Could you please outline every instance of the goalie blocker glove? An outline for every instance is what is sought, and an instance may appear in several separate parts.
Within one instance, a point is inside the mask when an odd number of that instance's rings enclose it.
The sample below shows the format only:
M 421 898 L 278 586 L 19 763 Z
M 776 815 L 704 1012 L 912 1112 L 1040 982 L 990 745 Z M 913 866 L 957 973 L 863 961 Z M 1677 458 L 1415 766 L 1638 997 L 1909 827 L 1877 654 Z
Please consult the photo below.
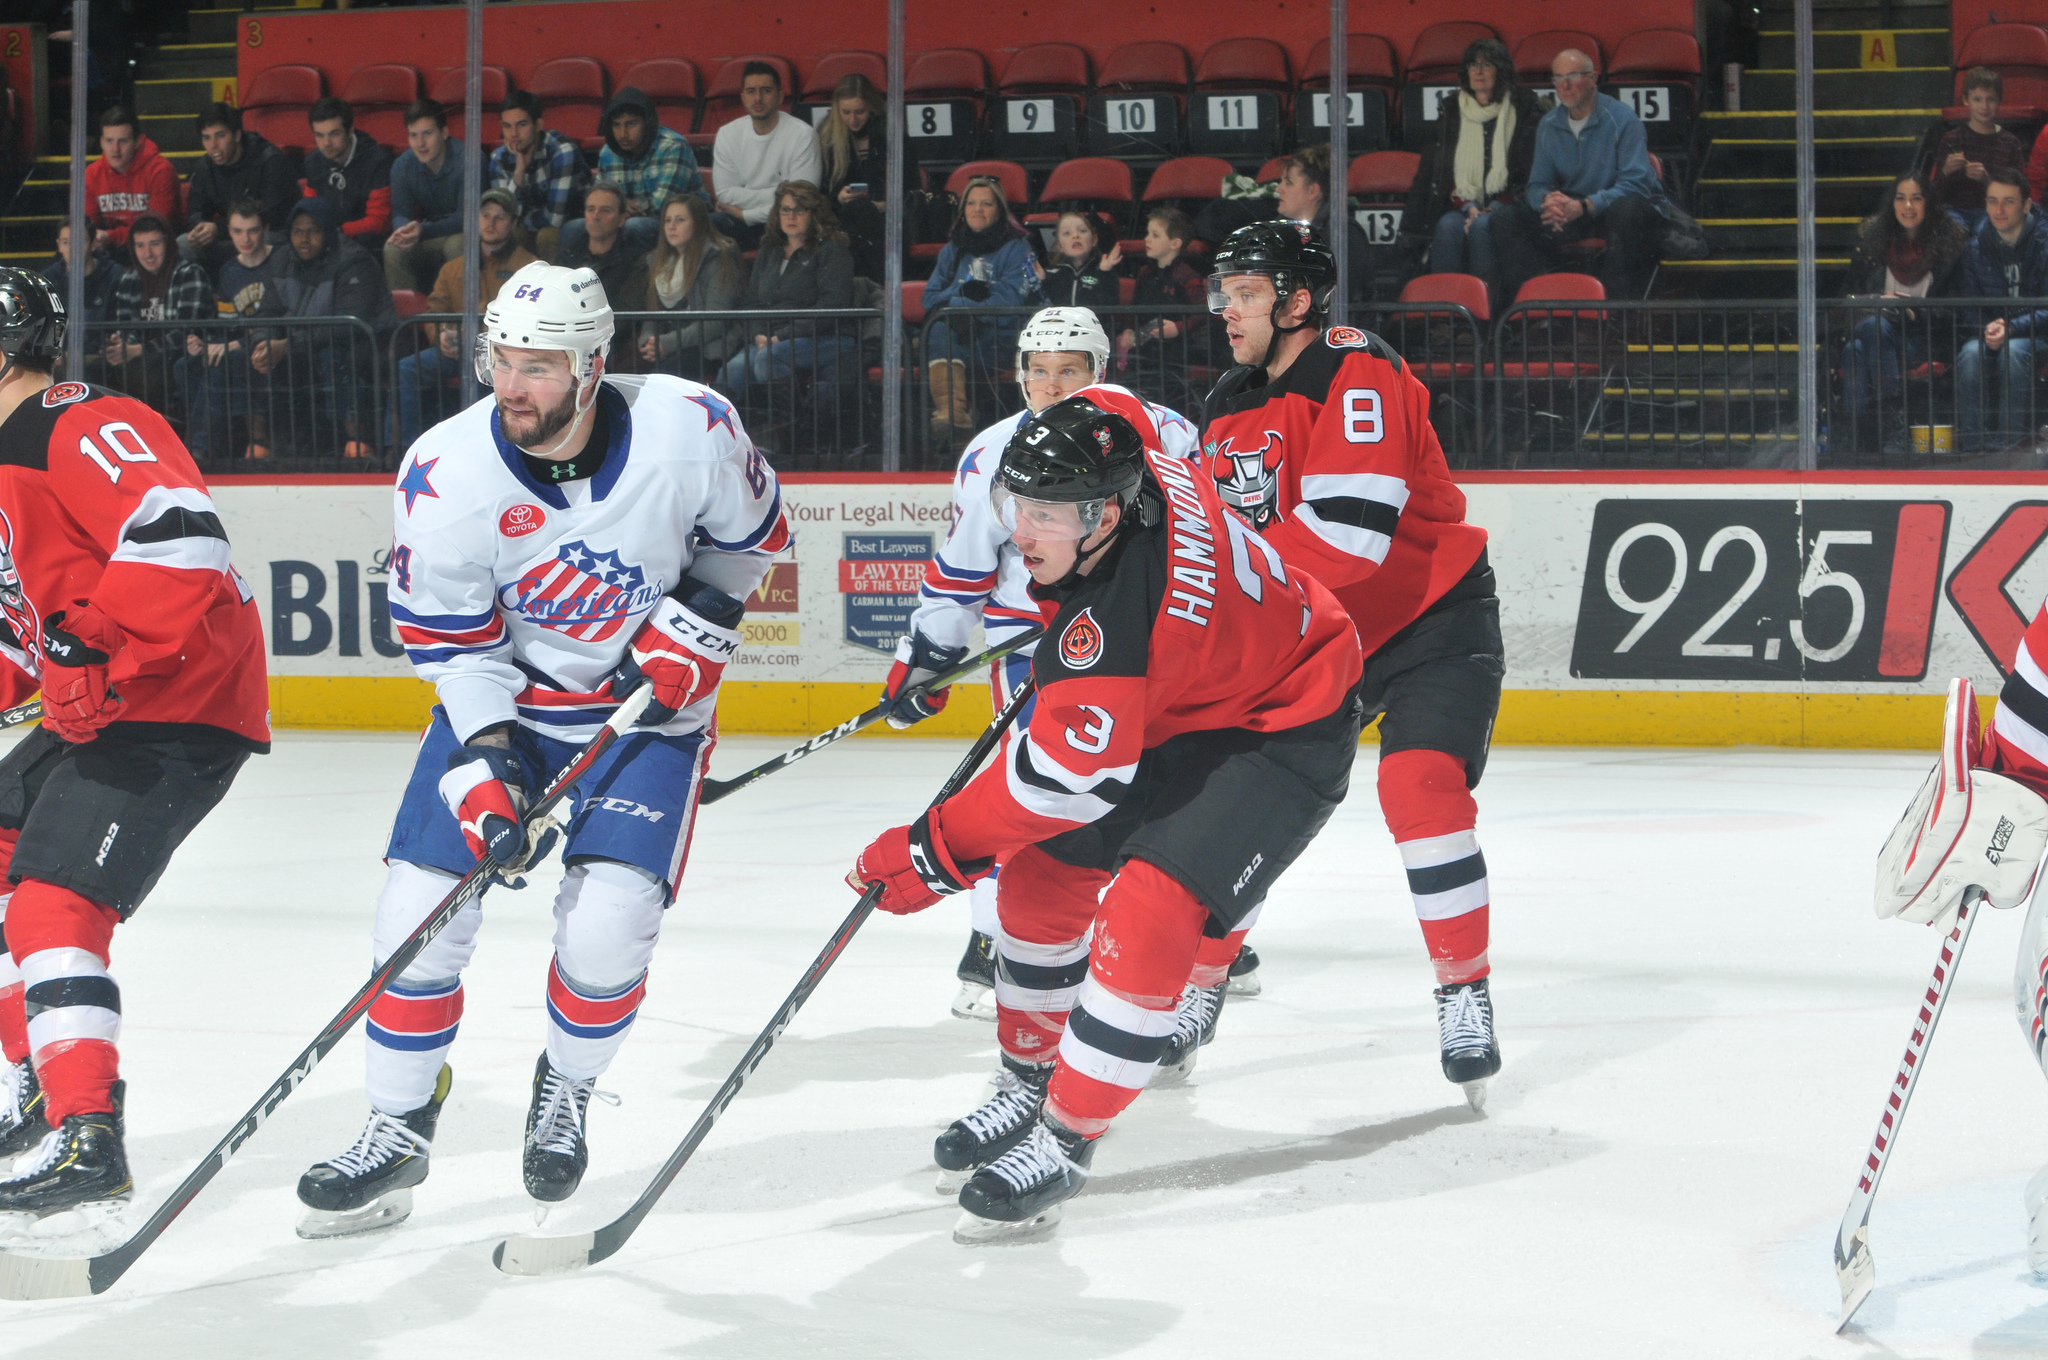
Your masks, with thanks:
M 742 641 L 738 626 L 744 614 L 744 602 L 686 576 L 674 591 L 661 599 L 640 627 L 613 677 L 612 693 L 622 698 L 644 680 L 653 687 L 653 698 L 640 720 L 640 726 L 660 727 L 674 719 L 678 713 L 715 692 L 725 669 Z
M 882 698 L 894 701 L 886 720 L 892 728 L 903 730 L 942 711 L 949 698 L 950 686 L 925 693 L 909 692 L 936 676 L 957 666 L 966 657 L 966 646 L 944 647 L 919 634 L 913 633 L 900 639 L 892 667 L 885 682 Z

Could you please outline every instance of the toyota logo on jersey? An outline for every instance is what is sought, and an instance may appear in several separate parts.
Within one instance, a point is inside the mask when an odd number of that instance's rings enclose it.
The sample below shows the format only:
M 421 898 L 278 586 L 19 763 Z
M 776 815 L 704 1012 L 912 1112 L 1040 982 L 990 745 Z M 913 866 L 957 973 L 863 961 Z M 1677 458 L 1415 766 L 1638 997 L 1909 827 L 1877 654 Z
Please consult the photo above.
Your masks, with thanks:
M 1085 608 L 1066 627 L 1059 640 L 1059 652 L 1062 663 L 1070 670 L 1084 670 L 1095 665 L 1103 653 L 1103 633 L 1093 617 L 1091 608 Z
M 500 606 L 543 627 L 556 629 L 579 641 L 602 642 L 650 608 L 661 593 L 659 584 L 648 584 L 639 566 L 624 563 L 616 551 L 595 551 L 579 540 L 562 545 L 554 558 L 536 564 L 515 581 L 499 588 Z
M 1256 530 L 1263 531 L 1277 516 L 1277 471 L 1283 459 L 1281 448 L 1283 437 L 1280 432 L 1269 430 L 1265 432 L 1265 443 L 1257 450 L 1239 451 L 1232 449 L 1232 437 L 1208 446 L 1204 451 L 1216 461 L 1218 494 L 1223 502 Z M 1230 470 L 1227 476 L 1222 474 L 1225 459 Z
M 536 531 L 545 525 L 547 516 L 541 508 L 528 502 L 511 506 L 502 513 L 499 520 L 499 530 L 502 535 L 512 538 L 523 537 Z

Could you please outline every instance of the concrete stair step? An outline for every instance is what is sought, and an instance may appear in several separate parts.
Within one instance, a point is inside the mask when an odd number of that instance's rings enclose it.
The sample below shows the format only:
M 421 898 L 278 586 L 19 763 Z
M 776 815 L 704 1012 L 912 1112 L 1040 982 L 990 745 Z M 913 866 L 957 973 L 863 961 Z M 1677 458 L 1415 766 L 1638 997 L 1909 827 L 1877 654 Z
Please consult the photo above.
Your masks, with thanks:
M 1775 216 L 1788 217 L 1796 210 L 1796 183 L 1790 178 L 1703 178 L 1694 185 L 1694 212 L 1702 218 Z M 1860 217 L 1878 209 L 1892 179 L 1887 173 L 1816 180 L 1816 211 L 1823 217 Z
M 1919 136 L 1943 114 L 1943 106 L 1910 107 L 1882 104 L 1870 107 L 1852 108 L 1817 107 L 1814 116 L 1816 138 L 1826 139 Z M 1746 108 L 1741 111 L 1707 111 L 1700 116 L 1708 136 L 1748 138 L 1762 137 L 1791 138 L 1796 135 L 1796 111 L 1789 109 L 1766 109 Z
M 1901 28 L 1814 32 L 1814 60 L 1817 68 L 1861 67 L 1866 50 L 1866 33 L 1891 33 L 1888 45 L 1898 66 L 1944 66 L 1951 60 L 1951 30 L 1945 25 L 1939 27 Z M 1759 33 L 1759 68 L 1793 68 L 1796 64 L 1793 32 L 1790 28 Z
M 1917 136 L 1870 138 L 1815 137 L 1814 170 L 1817 178 L 1886 174 L 1909 162 L 1920 140 Z M 1716 137 L 1703 161 L 1701 173 L 1703 178 L 1752 177 L 1791 179 L 1795 173 L 1796 144 L 1790 136 L 1761 138 Z
M 1741 254 L 1757 250 L 1776 251 L 1797 251 L 1797 219 L 1789 216 L 1735 218 L 1699 218 L 1700 223 L 1716 253 Z M 1815 222 L 1816 247 L 1822 255 L 1846 254 L 1853 244 L 1858 217 L 1816 217 Z
M 1890 70 L 1816 69 L 1813 82 L 1815 107 L 1866 109 L 1892 107 L 1945 107 L 1953 92 L 1953 69 L 1944 65 Z M 1745 70 L 1741 95 L 1745 108 L 1790 110 L 1796 107 L 1795 71 L 1788 67 Z

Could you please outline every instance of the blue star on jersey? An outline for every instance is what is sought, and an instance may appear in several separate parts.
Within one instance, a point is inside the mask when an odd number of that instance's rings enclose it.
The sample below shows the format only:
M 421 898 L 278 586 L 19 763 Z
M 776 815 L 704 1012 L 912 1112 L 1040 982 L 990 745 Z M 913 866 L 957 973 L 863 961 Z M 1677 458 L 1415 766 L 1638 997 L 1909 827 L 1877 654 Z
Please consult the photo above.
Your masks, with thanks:
M 439 499 L 439 495 L 430 484 L 428 477 L 439 459 L 416 460 L 409 464 L 397 488 L 406 495 L 407 512 L 410 513 L 416 500 L 422 496 Z
M 645 612 L 660 595 L 660 582 L 649 585 L 640 567 L 625 563 L 617 551 L 595 551 L 580 539 L 561 545 L 555 558 L 538 563 L 498 591 L 501 607 L 580 641 L 603 642 L 619 631 L 625 622 Z
M 704 389 L 701 393 L 689 395 L 686 399 L 703 407 L 706 414 L 706 433 L 722 424 L 730 434 L 734 429 L 732 416 L 734 408 L 709 389 Z

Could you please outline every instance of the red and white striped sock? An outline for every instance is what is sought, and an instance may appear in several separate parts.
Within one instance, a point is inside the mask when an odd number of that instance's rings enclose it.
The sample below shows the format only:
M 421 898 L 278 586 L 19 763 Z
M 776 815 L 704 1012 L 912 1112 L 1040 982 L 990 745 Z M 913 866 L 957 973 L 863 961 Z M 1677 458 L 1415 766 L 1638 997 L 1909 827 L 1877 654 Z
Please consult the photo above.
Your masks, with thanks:
M 1444 752 L 1410 749 L 1381 758 L 1377 784 L 1383 810 L 1401 853 L 1417 915 L 1439 985 L 1447 986 L 1476 980 L 1489 975 L 1490 889 L 1485 863 L 1475 833 L 1477 805 L 1465 783 L 1465 762 Z

